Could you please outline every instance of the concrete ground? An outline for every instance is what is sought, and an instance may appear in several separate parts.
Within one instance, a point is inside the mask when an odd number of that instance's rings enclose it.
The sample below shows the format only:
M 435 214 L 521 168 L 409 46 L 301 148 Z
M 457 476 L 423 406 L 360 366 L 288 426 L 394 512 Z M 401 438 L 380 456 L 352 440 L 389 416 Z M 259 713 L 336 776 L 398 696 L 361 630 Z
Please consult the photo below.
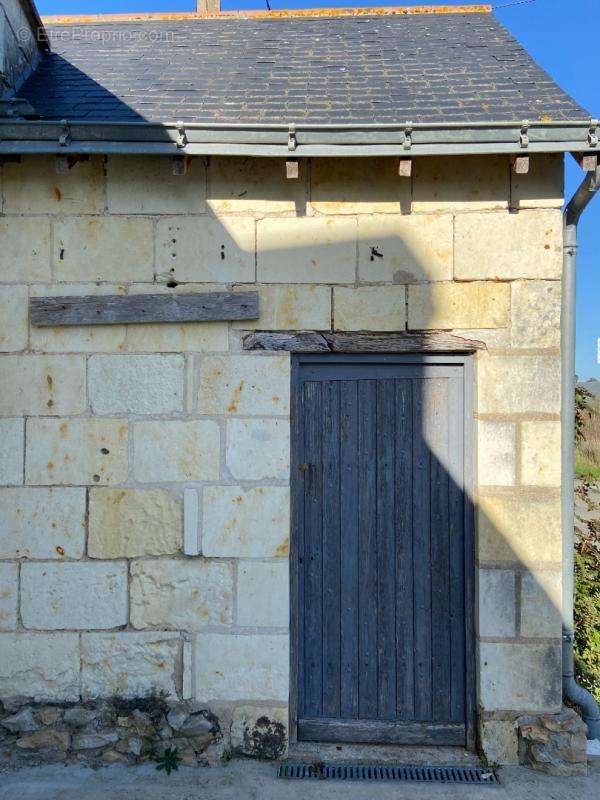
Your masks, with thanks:
M 501 786 L 473 787 L 462 785 L 387 784 L 280 780 L 276 779 L 276 768 L 273 764 L 236 760 L 223 767 L 208 769 L 182 768 L 168 776 L 149 765 L 137 767 L 112 766 L 94 770 L 85 767 L 53 765 L 0 774 L 0 800 L 410 800 L 525 800 L 599 800 L 600 762 L 596 759 L 587 778 L 556 778 L 540 775 L 528 769 L 517 767 L 500 769 Z

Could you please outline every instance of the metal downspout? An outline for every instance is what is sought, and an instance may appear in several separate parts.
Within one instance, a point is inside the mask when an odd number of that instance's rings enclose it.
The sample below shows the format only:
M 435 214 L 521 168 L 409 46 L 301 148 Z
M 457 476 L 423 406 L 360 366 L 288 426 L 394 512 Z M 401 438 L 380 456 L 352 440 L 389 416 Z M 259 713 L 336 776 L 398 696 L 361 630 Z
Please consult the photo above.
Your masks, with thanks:
M 575 427 L 575 312 L 577 241 L 577 226 L 583 212 L 600 188 L 600 166 L 595 171 L 588 173 L 568 204 L 563 214 L 564 236 L 561 319 L 561 391 L 562 395 L 561 412 L 561 434 L 562 468 L 561 497 L 563 559 L 562 596 L 563 630 L 562 661 L 563 665 L 563 695 L 582 708 L 583 718 L 588 727 L 588 739 L 600 739 L 600 709 L 594 697 L 575 681 L 573 648 L 574 632 L 574 453 Z

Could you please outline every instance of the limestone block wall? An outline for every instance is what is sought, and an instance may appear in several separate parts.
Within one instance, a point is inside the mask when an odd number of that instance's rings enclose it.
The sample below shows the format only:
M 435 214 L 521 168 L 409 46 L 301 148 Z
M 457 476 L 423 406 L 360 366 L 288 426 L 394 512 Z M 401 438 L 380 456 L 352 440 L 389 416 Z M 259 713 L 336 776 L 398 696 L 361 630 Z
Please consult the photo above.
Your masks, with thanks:
M 513 175 L 507 157 L 416 158 L 411 179 L 398 177 L 396 159 L 326 159 L 301 162 L 299 180 L 287 180 L 281 160 L 230 158 L 195 159 L 186 177 L 173 177 L 169 158 L 93 157 L 57 174 L 52 157 L 26 156 L 3 167 L 0 227 L 0 579 L 0 696 L 62 701 L 163 692 L 170 698 L 195 699 L 226 715 L 238 708 L 282 718 L 288 701 L 289 404 L 290 355 L 242 351 L 243 330 L 399 331 L 444 330 L 486 342 L 476 357 L 476 474 L 479 668 L 478 685 L 482 739 L 487 750 L 510 745 L 512 720 L 524 712 L 554 712 L 560 708 L 560 476 L 559 383 L 562 157 L 533 156 L 529 175 Z M 261 317 L 255 322 L 32 328 L 28 323 L 27 298 L 46 295 L 196 291 L 253 287 L 260 292 Z

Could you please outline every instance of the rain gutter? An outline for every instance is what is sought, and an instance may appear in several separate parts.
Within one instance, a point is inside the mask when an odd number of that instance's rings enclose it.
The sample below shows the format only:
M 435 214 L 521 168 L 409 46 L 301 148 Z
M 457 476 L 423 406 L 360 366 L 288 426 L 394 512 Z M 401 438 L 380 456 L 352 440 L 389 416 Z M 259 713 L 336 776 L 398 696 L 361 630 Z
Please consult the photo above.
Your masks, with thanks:
M 492 154 L 521 154 L 561 152 L 598 152 L 598 120 L 586 120 L 551 122 L 485 122 L 315 125 L 307 124 L 256 124 L 172 122 L 158 123 L 144 121 L 120 122 L 81 120 L 42 121 L 7 117 L 0 120 L 0 154 L 31 153 L 98 153 L 196 155 L 233 155 L 286 157 L 351 156 L 396 156 Z

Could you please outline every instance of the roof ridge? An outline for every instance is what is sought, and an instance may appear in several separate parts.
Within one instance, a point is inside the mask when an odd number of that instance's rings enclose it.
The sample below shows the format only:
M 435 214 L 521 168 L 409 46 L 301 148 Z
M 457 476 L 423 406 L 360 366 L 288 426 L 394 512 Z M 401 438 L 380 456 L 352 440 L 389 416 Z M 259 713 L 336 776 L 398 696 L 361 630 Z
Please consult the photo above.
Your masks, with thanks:
M 321 17 L 341 17 L 398 15 L 403 16 L 415 15 L 491 13 L 493 6 L 488 4 L 469 4 L 453 6 L 448 5 L 430 6 L 417 5 L 411 6 L 371 7 L 351 8 L 326 8 L 271 10 L 247 10 L 223 11 L 216 13 L 190 12 L 148 12 L 116 14 L 68 15 L 45 15 L 41 17 L 43 24 L 90 24 L 110 22 L 177 21 L 201 19 L 265 19 Z

